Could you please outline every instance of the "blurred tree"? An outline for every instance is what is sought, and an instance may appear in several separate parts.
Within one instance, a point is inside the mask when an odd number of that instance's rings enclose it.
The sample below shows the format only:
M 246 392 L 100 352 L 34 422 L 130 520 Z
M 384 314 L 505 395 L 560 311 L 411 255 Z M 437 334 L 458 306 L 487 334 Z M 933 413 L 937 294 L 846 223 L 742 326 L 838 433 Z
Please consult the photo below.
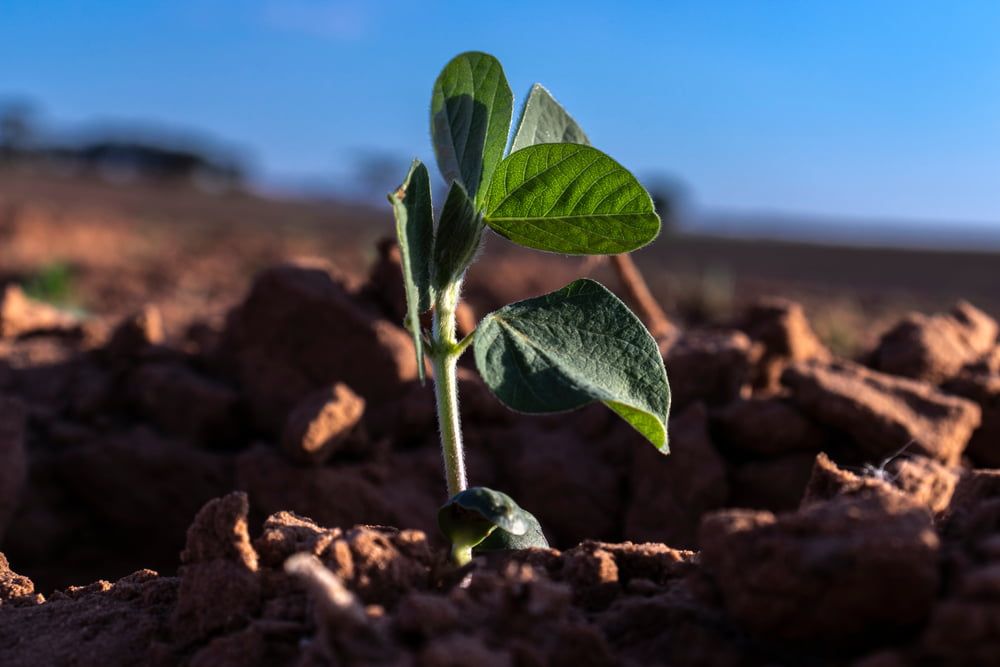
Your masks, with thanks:
M 405 174 L 409 165 L 409 160 L 394 153 L 366 149 L 356 151 L 355 155 L 352 180 L 352 194 L 369 202 L 381 204 L 384 200 L 386 195 L 397 187 Z
M 140 139 L 107 139 L 85 144 L 72 152 L 71 157 L 82 167 L 107 180 L 120 182 L 143 181 L 164 184 L 174 183 L 192 185 L 211 192 L 227 192 L 240 189 L 243 185 L 246 171 L 234 156 L 211 153 L 208 147 L 198 148 Z
M 36 135 L 36 124 L 37 110 L 31 103 L 20 100 L 0 103 L 0 158 L 10 159 L 30 146 Z
M 657 212 L 661 218 L 663 234 L 671 234 L 676 232 L 688 198 L 687 189 L 678 179 L 660 174 L 656 174 L 644 179 L 644 185 L 650 194 Z

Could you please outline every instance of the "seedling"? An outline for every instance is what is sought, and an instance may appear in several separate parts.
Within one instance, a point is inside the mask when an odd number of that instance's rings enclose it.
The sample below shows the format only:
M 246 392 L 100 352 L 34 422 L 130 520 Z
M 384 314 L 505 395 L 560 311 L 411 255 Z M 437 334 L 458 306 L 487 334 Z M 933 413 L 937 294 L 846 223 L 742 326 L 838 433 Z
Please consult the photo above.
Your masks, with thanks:
M 429 170 L 415 159 L 402 185 L 388 197 L 393 206 L 402 259 L 407 305 L 406 327 L 412 335 L 422 382 L 426 355 L 432 368 L 449 501 L 439 510 L 439 526 L 452 542 L 453 560 L 462 565 L 477 551 L 548 546 L 537 520 L 506 494 L 481 487 L 467 488 L 455 369 L 460 356 L 472 346 L 477 367 L 486 385 L 508 408 L 525 413 L 565 412 L 599 400 L 620 416 L 665 454 L 668 450 L 669 385 L 657 344 L 638 318 L 610 290 L 589 279 L 576 280 L 560 290 L 503 307 L 483 318 L 474 331 L 459 341 L 456 335 L 456 315 L 463 279 L 478 250 L 486 228 L 524 247 L 576 256 L 627 253 L 651 242 L 661 230 L 651 197 L 628 170 L 591 145 L 582 129 L 541 85 L 532 86 L 508 149 L 514 99 L 500 63 L 490 55 L 469 51 L 447 63 L 434 85 L 431 107 L 431 133 L 438 166 L 450 187 L 436 225 L 433 219 Z M 430 330 L 422 329 L 421 314 L 433 311 Z

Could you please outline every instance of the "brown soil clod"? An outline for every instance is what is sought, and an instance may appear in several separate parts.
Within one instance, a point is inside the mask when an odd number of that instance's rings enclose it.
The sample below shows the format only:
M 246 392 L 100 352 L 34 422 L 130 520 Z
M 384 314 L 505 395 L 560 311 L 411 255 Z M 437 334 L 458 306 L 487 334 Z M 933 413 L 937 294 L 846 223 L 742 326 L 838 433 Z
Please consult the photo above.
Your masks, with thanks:
M 142 310 L 127 317 L 120 321 L 111 333 L 107 346 L 107 352 L 113 357 L 117 356 L 128 357 L 139 354 L 151 347 L 157 345 L 162 345 L 166 339 L 162 314 L 158 308 L 152 305 L 147 305 Z
M 937 383 L 950 379 L 965 365 L 976 361 L 996 346 L 999 327 L 995 320 L 967 302 L 959 302 L 949 313 L 926 316 L 919 313 L 912 313 L 882 336 L 878 346 L 871 354 L 872 366 L 885 372 Z
M 322 464 L 347 444 L 352 433 L 359 423 L 364 413 L 365 401 L 343 383 L 337 383 L 331 387 L 322 389 L 308 396 L 291 412 L 285 425 L 281 440 L 283 450 L 293 461 L 312 464 Z
M 793 301 L 777 297 L 759 299 L 749 307 L 737 327 L 746 332 L 751 339 L 764 347 L 760 365 L 760 372 L 755 383 L 762 389 L 775 389 L 779 386 L 781 373 L 788 363 L 812 360 L 828 360 L 831 354 L 814 332 L 801 305 Z
M 792 398 L 804 412 L 817 421 L 850 435 L 858 449 L 870 458 L 877 460 L 892 456 L 905 446 L 952 466 L 958 462 L 972 434 L 981 422 L 981 409 L 971 401 L 948 395 L 925 383 L 880 373 L 846 361 L 804 362 L 791 365 L 782 375 L 782 382 L 790 389 Z
M 775 516 L 771 513 L 730 510 L 713 514 L 703 521 L 701 537 L 703 563 L 719 588 L 727 610 L 750 631 L 766 639 L 798 642 L 825 641 L 851 643 L 868 641 L 882 633 L 896 633 L 916 628 L 927 618 L 937 593 L 939 581 L 938 562 L 939 540 L 932 527 L 930 513 L 901 496 L 873 495 L 861 497 L 839 496 L 827 502 L 809 505 L 793 514 Z
M 942 385 L 943 390 L 976 402 L 982 410 L 982 422 L 968 443 L 966 454 L 976 465 L 993 468 L 1000 467 L 1000 370 L 990 373 L 963 371 L 956 377 Z
M 57 334 L 75 336 L 81 335 L 80 323 L 77 318 L 55 307 L 28 297 L 18 285 L 8 285 L 0 289 L 0 338 L 10 339 L 35 334 Z
M 230 314 L 222 346 L 231 359 L 258 425 L 275 433 L 280 431 L 288 414 L 300 400 L 313 391 L 337 381 L 344 382 L 372 405 L 399 398 L 404 381 L 416 379 L 417 368 L 410 338 L 401 327 L 372 313 L 353 298 L 344 279 L 329 265 L 318 263 L 300 263 L 271 269 L 259 275 L 244 303 Z
M 803 499 L 803 504 L 825 501 L 841 495 L 857 496 L 874 495 L 902 495 L 925 507 L 936 515 L 942 514 L 950 505 L 953 494 L 960 476 L 958 472 L 926 457 L 918 456 L 899 457 L 889 461 L 883 469 L 862 470 L 856 473 L 839 467 L 823 452 L 816 457 L 815 465 Z
M 672 404 L 676 410 L 696 401 L 701 401 L 709 405 L 723 405 L 741 397 L 749 396 L 752 380 L 762 351 L 761 347 L 754 345 L 746 335 L 738 331 L 696 331 L 686 333 L 675 339 L 670 339 L 669 346 L 665 352 L 665 363 L 671 378 Z

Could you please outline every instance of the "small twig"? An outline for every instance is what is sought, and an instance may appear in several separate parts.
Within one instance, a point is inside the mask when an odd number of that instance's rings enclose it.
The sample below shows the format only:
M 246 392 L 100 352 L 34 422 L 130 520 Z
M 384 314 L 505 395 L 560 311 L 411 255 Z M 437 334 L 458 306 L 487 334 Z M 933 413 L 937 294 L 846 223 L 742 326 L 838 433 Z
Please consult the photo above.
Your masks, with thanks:
M 629 254 L 611 255 L 612 262 L 621 283 L 629 299 L 639 312 L 640 319 L 644 321 L 653 337 L 658 340 L 674 333 L 676 328 L 669 320 L 660 306 L 651 293 L 645 280 Z
M 387 663 L 394 664 L 395 650 L 393 643 L 387 640 L 387 627 L 383 618 L 372 618 L 354 593 L 347 588 L 336 574 L 323 565 L 317 557 L 309 553 L 298 553 L 286 560 L 284 568 L 286 572 L 303 582 L 316 602 L 314 610 L 318 634 L 317 641 L 310 644 L 310 650 L 318 651 L 326 661 L 334 665 L 377 664 Z
M 303 552 L 295 554 L 287 559 L 284 566 L 285 571 L 304 582 L 317 601 L 318 610 L 325 620 L 335 626 L 340 625 L 363 626 L 369 624 L 364 608 L 353 593 L 345 587 L 339 577 L 323 565 L 315 555 Z

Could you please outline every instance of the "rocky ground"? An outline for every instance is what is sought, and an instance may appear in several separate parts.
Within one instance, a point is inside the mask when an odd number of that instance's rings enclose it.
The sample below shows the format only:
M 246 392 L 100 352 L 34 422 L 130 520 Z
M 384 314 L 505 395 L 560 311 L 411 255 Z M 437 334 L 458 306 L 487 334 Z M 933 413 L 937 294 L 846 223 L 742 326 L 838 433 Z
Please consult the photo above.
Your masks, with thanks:
M 985 665 L 1000 662 L 1000 469 L 1000 402 L 998 323 L 966 302 L 943 314 L 906 316 L 858 360 L 839 359 L 820 342 L 796 302 L 761 299 L 729 325 L 676 332 L 660 341 L 673 388 L 670 457 L 663 457 L 604 408 L 544 418 L 515 416 L 498 404 L 469 368 L 462 372 L 461 391 L 471 479 L 509 493 L 539 518 L 555 548 L 477 560 L 462 570 L 449 565 L 433 519 L 444 494 L 430 392 L 419 385 L 412 347 L 401 327 L 402 295 L 397 252 L 386 244 L 366 281 L 316 261 L 280 265 L 260 271 L 246 296 L 220 320 L 191 321 L 180 335 L 166 337 L 159 309 L 147 306 L 122 319 L 71 317 L 7 284 L 0 298 L 0 525 L 0 665 L 322 665 L 326 664 L 469 665 Z
M 434 519 L 444 494 L 431 393 L 419 385 L 411 343 L 400 327 L 403 299 L 397 252 L 391 243 L 374 245 L 385 216 L 334 207 L 88 186 L 69 181 L 45 185 L 0 175 L 0 509 L 0 665 L 754 665 L 888 667 L 1000 664 L 1000 350 L 992 281 L 959 284 L 985 311 L 963 302 L 942 309 L 939 294 L 915 304 L 930 314 L 899 315 L 904 299 L 858 291 L 866 309 L 845 311 L 825 288 L 795 289 L 781 276 L 782 292 L 803 296 L 810 311 L 787 299 L 747 297 L 717 312 L 703 294 L 685 307 L 679 291 L 653 289 L 671 312 L 712 324 L 676 329 L 660 341 L 673 388 L 670 456 L 663 457 L 603 407 L 544 418 L 513 415 L 495 400 L 470 366 L 460 372 L 471 480 L 508 492 L 539 517 L 554 548 L 481 559 L 461 570 L 448 565 Z M 471 278 L 461 327 L 473 327 L 476 312 L 560 286 L 586 272 L 617 288 L 611 269 L 571 259 L 488 251 Z M 70 313 L 32 297 L 32 281 L 56 260 L 69 266 L 77 309 Z M 962 271 L 933 271 L 917 262 L 933 282 L 984 274 L 990 258 L 948 260 Z M 835 251 L 757 259 L 773 266 L 813 265 Z M 329 255 L 335 262 L 287 259 L 304 253 Z M 749 247 L 730 249 L 747 262 Z

